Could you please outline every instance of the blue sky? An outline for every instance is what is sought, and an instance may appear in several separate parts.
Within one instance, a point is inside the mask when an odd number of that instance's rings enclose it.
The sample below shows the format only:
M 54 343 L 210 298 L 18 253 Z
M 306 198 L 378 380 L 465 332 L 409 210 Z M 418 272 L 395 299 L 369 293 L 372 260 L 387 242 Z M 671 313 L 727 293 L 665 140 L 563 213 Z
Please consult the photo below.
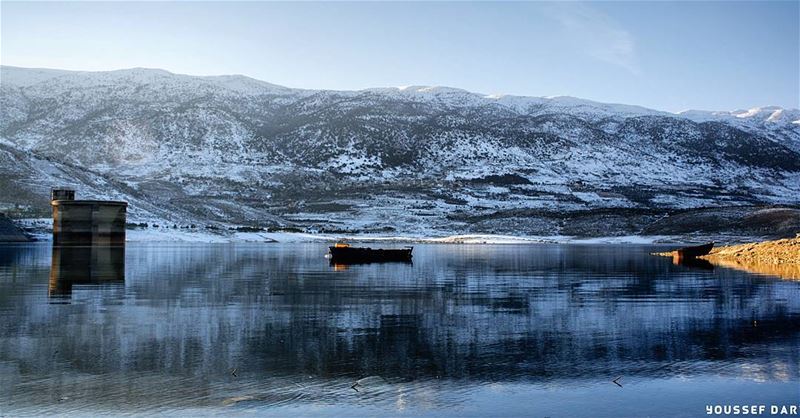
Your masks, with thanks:
M 163 68 L 173 72 L 199 75 L 240 74 L 291 87 L 343 89 L 411 85 L 445 85 L 488 94 L 510 94 L 540 96 L 567 95 L 607 102 L 636 104 L 668 111 L 695 109 L 728 110 L 767 105 L 800 107 L 800 2 L 593 2 L 589 3 L 377 2 L 370 3 L 160 2 L 58 2 L 0 2 L 0 63 L 7 65 L 87 70 L 104 70 L 137 67 Z

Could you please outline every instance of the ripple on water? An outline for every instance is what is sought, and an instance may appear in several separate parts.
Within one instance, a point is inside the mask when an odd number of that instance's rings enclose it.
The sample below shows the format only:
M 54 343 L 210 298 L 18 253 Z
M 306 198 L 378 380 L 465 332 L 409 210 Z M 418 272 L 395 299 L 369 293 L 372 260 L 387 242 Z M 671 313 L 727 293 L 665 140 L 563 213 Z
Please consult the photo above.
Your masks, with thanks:
M 736 389 L 754 401 L 767 396 L 787 400 L 800 375 L 800 283 L 771 279 L 725 268 L 696 269 L 648 255 L 653 247 L 541 245 L 509 246 L 416 245 L 413 264 L 367 264 L 338 269 L 321 256 L 326 249 L 319 245 L 257 245 L 129 246 L 114 266 L 95 265 L 105 276 L 89 275 L 53 260 L 49 246 L 0 246 L 0 408 L 12 414 L 177 413 L 210 414 L 237 412 L 280 415 L 327 411 L 344 415 L 377 415 L 390 411 L 441 414 L 451 411 L 468 415 L 527 415 L 534 404 L 545 409 L 575 403 L 574 416 L 590 410 L 600 415 L 613 415 L 615 405 L 634 405 L 645 411 L 657 404 L 691 414 L 693 398 L 701 408 L 706 399 L 685 393 L 713 393 L 717 388 Z M 610 382 L 620 375 L 623 389 Z

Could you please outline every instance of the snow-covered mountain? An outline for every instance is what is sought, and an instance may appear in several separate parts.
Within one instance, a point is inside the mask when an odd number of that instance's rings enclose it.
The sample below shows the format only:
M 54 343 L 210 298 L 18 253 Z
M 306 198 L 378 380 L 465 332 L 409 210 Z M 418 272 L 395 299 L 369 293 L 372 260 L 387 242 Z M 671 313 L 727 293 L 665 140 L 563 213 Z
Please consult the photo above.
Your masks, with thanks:
M 577 222 L 564 222 L 589 213 L 635 213 L 655 219 L 669 209 L 770 204 L 800 205 L 800 110 L 771 107 L 729 112 L 688 111 L 676 114 L 627 105 L 607 104 L 569 97 L 488 96 L 451 88 L 418 86 L 345 91 L 291 89 L 241 76 L 197 77 L 141 68 L 104 72 L 83 72 L 5 67 L 0 72 L 0 207 L 46 212 L 49 187 L 70 184 L 84 197 L 111 197 L 130 201 L 130 220 L 182 224 L 280 225 L 327 231 L 397 231 L 413 233 L 474 231 L 541 233 L 563 233 Z

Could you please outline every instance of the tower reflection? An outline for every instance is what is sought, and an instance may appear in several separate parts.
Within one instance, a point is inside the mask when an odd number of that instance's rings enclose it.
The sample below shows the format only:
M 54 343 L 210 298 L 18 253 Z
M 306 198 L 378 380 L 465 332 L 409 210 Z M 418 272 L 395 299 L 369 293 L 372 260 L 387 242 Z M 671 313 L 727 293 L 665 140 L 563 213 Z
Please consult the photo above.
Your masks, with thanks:
M 48 293 L 50 297 L 63 297 L 72 295 L 72 286 L 76 284 L 83 285 L 117 283 L 124 283 L 125 277 L 125 246 L 53 246 L 52 251 L 52 257 Z

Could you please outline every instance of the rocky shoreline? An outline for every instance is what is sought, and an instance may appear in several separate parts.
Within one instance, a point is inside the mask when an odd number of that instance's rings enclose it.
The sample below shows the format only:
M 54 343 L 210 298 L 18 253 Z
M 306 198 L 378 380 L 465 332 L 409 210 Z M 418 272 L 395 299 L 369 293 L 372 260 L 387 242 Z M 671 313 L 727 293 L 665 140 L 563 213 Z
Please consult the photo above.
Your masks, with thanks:
M 787 279 L 800 279 L 800 234 L 795 238 L 788 238 L 769 241 L 753 242 L 714 248 L 708 255 L 698 257 L 717 266 L 744 270 L 752 273 L 775 276 Z M 652 255 L 672 257 L 676 256 L 675 251 L 654 253 Z
M 4 215 L 5 214 L 0 213 L 0 242 L 26 242 L 31 240 L 21 229 L 17 227 L 13 221 Z
M 702 257 L 715 265 L 743 270 L 758 274 L 777 276 L 786 279 L 800 280 L 800 234 L 795 238 L 775 240 L 722 247 L 715 249 L 709 254 Z
M 800 233 L 798 237 L 769 241 L 742 244 L 715 248 L 708 255 L 701 257 L 710 261 L 721 260 L 736 260 L 744 262 L 755 262 L 767 264 L 800 264 Z

